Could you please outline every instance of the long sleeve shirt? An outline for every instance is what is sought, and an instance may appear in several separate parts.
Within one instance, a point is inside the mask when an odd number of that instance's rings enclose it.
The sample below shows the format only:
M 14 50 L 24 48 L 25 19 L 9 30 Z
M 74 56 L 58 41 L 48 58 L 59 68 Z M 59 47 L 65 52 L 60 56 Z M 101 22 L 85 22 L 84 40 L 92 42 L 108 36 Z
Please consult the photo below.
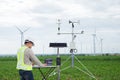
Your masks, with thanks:
M 39 66 L 43 66 L 43 65 L 40 60 L 36 57 L 32 50 L 33 49 L 27 48 L 24 53 L 24 63 L 28 65 L 32 65 L 34 62 L 34 64 Z

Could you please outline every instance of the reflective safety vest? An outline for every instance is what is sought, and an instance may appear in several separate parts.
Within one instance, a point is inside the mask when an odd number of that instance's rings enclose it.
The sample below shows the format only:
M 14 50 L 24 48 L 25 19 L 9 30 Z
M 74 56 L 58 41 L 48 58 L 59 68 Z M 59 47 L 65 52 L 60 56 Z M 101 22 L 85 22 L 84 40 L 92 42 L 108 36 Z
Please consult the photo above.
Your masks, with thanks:
M 27 48 L 26 46 L 22 46 L 18 51 L 17 56 L 17 69 L 20 70 L 26 70 L 31 71 L 32 69 L 32 65 L 28 65 L 24 63 L 24 53 Z

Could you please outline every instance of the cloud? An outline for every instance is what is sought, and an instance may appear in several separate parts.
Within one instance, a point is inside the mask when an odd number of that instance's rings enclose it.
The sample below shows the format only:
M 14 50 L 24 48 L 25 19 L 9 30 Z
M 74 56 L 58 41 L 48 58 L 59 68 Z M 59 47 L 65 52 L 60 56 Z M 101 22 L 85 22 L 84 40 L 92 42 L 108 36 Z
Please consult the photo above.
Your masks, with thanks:
M 86 14 L 88 14 L 93 18 L 109 18 L 114 16 L 120 14 L 120 1 L 118 0 L 115 1 L 111 0 L 107 1 L 109 0 L 90 0 L 92 1 L 86 0 L 74 0 L 74 3 L 73 0 L 71 0 L 71 3 L 73 3 L 83 6 L 84 8 L 89 10 L 89 13 Z
M 119 33 L 120 26 L 119 28 L 120 22 L 119 24 L 120 18 L 120 1 L 118 0 L 112 1 L 114 0 L 51 0 L 53 1 L 49 0 L 0 0 L 0 33 L 1 31 L 0 37 L 1 45 L 14 44 L 16 45 L 11 47 L 14 52 L 15 47 L 15 46 L 19 47 L 15 44 L 20 44 L 19 42 L 20 40 L 20 36 L 19 32 L 17 35 L 17 31 L 15 27 L 16 26 L 20 27 L 22 29 L 26 29 L 26 27 L 33 27 L 28 31 L 30 32 L 25 33 L 25 37 L 28 36 L 34 37 L 39 43 L 39 39 L 41 41 L 41 45 L 37 44 L 38 47 L 40 47 L 45 44 L 45 46 L 48 46 L 48 43 L 51 41 L 56 41 L 54 42 L 61 41 L 70 41 L 71 36 L 69 36 L 66 40 L 66 36 L 61 36 L 53 35 L 57 33 L 57 19 L 60 18 L 62 23 L 61 26 L 61 32 L 67 32 L 71 31 L 71 24 L 68 23 L 68 19 L 69 20 L 75 21 L 80 20 L 80 25 L 75 24 L 75 31 L 77 32 L 81 32 L 79 31 L 84 30 L 86 34 L 90 34 L 89 35 L 85 35 L 83 41 L 86 40 L 83 44 L 84 46 L 84 50 L 86 50 L 87 43 L 90 48 L 91 46 L 92 41 L 91 34 L 95 33 L 94 32 L 94 28 L 96 27 L 97 33 L 97 35 L 104 38 L 105 42 L 105 46 L 111 46 L 109 43 L 116 40 L 113 40 L 112 37 L 114 37 L 114 39 L 119 40 Z M 111 44 L 116 48 L 116 50 L 119 45 L 119 44 L 116 46 L 117 43 L 119 43 L 119 41 L 117 41 Z M 106 47 L 105 51 L 109 50 Z M 9 47 L 9 53 L 11 49 Z M 36 50 L 39 52 L 39 49 Z M 11 42 L 12 39 L 12 43 L 9 42 Z M 90 40 L 91 42 L 91 43 L 89 42 Z M 6 46 L 4 46 L 5 49 Z M 108 41 L 111 40 L 110 42 Z
M 110 18 L 115 18 L 119 19 L 120 10 L 119 6 L 120 2 L 119 0 L 114 1 L 110 0 L 109 3 L 107 0 L 107 2 L 103 0 L 97 1 L 99 0 L 91 0 L 93 1 L 85 0 L 79 0 L 72 1 L 74 0 L 68 0 L 64 1 L 64 0 L 59 1 L 57 0 L 53 0 L 52 2 L 48 0 L 40 0 L 42 1 L 36 0 L 18 0 L 14 1 L 6 0 L 5 1 L 1 1 L 0 6 L 0 15 L 1 19 L 0 20 L 0 24 L 4 26 L 11 26 L 25 24 L 23 25 L 28 25 L 32 27 L 40 27 L 44 26 L 45 21 L 48 20 L 53 21 L 57 18 L 69 19 L 76 18 Z
M 23 25 L 35 26 L 33 27 L 38 26 L 40 26 L 43 25 L 37 22 L 32 20 L 34 16 L 28 15 L 30 14 L 23 12 L 26 11 L 32 8 L 37 4 L 32 1 L 28 1 L 28 0 L 22 2 L 16 1 L 11 1 L 7 0 L 3 2 L 2 2 L 0 6 L 0 15 L 1 19 L 0 20 L 0 24 L 4 26 L 8 26 L 12 27 L 10 26 L 25 24 Z
M 38 5 L 31 10 L 32 13 L 47 14 L 51 15 L 52 14 L 61 13 L 63 10 L 61 7 L 56 4 L 48 3 L 44 4 Z

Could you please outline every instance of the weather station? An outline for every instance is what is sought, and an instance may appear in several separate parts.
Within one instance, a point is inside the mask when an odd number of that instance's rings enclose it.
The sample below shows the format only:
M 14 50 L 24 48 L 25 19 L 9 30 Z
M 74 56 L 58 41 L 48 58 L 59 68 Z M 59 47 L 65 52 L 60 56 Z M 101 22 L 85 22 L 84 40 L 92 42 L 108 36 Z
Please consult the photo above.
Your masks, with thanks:
M 81 35 L 85 32 L 83 30 L 79 32 L 81 33 L 76 33 L 75 30 L 75 24 L 80 24 L 80 20 L 79 20 L 76 22 L 69 20 L 69 24 L 73 25 L 72 26 L 72 28 L 71 32 L 62 33 L 61 30 L 61 26 L 60 28 L 61 22 L 61 21 L 59 18 L 57 23 L 58 25 L 58 33 L 56 34 L 61 35 L 71 35 L 71 40 L 69 48 L 69 53 L 71 53 L 71 57 L 70 55 L 64 62 L 62 62 L 61 66 L 64 66 L 62 65 L 68 62 L 68 60 L 72 59 L 71 60 L 71 65 L 62 69 L 61 70 L 60 65 L 56 72 L 55 70 L 50 74 L 53 75 L 58 74 L 59 78 L 57 79 L 60 80 L 60 72 L 61 72 L 68 69 L 73 68 L 71 69 L 76 69 L 86 74 L 92 78 L 96 80 L 97 80 L 93 74 L 92 75 L 92 71 L 91 73 L 87 68 L 75 55 L 76 52 L 77 54 L 77 48 L 76 47 L 75 40 L 77 36 L 77 35 Z M 75 59 L 77 62 L 78 63 L 84 68 L 84 70 L 80 68 L 80 66 L 75 65 Z M 59 47 L 57 50 L 57 53 L 59 53 Z

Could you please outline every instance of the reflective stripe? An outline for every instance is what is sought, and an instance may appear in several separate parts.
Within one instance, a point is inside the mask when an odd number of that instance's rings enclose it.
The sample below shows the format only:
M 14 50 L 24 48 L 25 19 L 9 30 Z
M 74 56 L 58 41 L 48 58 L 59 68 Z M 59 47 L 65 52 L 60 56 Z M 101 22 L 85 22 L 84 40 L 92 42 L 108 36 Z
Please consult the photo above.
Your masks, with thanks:
M 26 46 L 22 46 L 19 50 L 17 54 L 17 69 L 20 70 L 20 69 L 23 70 L 32 70 L 32 65 L 28 65 L 24 63 L 24 53 L 27 48 Z

